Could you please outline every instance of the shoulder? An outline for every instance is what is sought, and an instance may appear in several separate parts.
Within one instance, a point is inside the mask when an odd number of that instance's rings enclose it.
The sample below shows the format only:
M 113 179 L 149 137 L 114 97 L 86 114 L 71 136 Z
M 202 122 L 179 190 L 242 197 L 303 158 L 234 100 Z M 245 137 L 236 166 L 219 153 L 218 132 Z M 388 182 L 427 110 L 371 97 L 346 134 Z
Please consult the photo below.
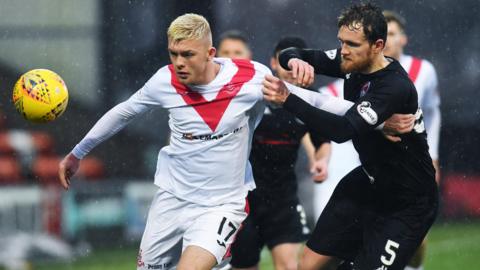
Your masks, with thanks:
M 272 74 L 272 71 L 268 67 L 261 63 L 254 61 L 252 61 L 253 65 L 255 66 L 255 70 L 256 70 L 262 73 L 267 74 Z
M 241 59 L 219 58 L 215 58 L 215 61 L 227 66 L 233 65 L 240 69 L 248 70 L 252 71 L 256 74 L 254 75 L 264 76 L 267 74 L 272 74 L 271 70 L 266 66 L 258 62 L 251 60 L 245 59 Z
M 419 62 L 421 66 L 420 68 L 422 73 L 430 74 L 434 74 L 436 73 L 434 65 L 429 61 L 430 60 L 425 59 L 410 55 L 402 55 L 401 61 L 402 59 L 402 64 L 403 66 L 403 61 L 410 63 L 411 63 L 414 61 L 415 61 Z
M 271 70 L 266 66 L 263 64 L 256 61 L 244 59 L 232 59 L 234 60 L 230 60 L 234 63 L 240 68 L 253 68 L 257 76 L 258 75 L 262 75 L 271 74 Z
M 169 65 L 166 65 L 156 71 L 152 77 L 147 81 L 147 84 L 158 84 L 165 83 L 165 82 L 169 83 L 172 75 L 173 70 L 173 66 Z
M 436 72 L 435 68 L 431 62 L 425 59 L 421 59 L 422 63 L 422 72 L 424 72 L 428 74 L 428 75 L 432 75 L 436 74 Z
M 160 91 L 169 91 L 166 89 L 170 89 L 172 76 L 173 72 L 173 67 L 168 65 L 166 65 L 161 68 L 155 72 L 142 88 L 142 91 L 146 94 L 152 94 L 157 93 Z
M 383 79 L 379 79 L 376 84 L 378 88 L 383 89 L 391 94 L 403 96 L 406 94 L 411 94 L 412 92 L 416 92 L 415 87 L 413 83 L 410 79 L 408 75 L 405 71 L 401 66 L 399 62 L 394 62 L 390 64 L 393 65 L 389 72 L 385 72 L 385 76 Z

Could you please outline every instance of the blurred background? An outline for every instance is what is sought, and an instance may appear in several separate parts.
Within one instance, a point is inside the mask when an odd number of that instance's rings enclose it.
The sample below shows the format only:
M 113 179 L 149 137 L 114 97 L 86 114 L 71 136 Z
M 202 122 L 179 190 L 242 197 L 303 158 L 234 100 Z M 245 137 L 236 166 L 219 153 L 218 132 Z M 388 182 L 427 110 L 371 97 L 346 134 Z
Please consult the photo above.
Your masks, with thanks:
M 78 269 L 113 269 L 132 269 L 135 264 L 135 254 L 143 229 L 146 211 L 153 193 L 153 178 L 158 150 L 168 142 L 168 114 L 163 110 L 152 111 L 94 150 L 84 162 L 71 190 L 67 192 L 60 190 L 57 178 L 58 161 L 73 148 L 100 116 L 116 104 L 126 99 L 138 89 L 161 67 L 168 64 L 166 29 L 174 18 L 188 12 L 200 13 L 210 21 L 215 40 L 225 30 L 236 29 L 246 32 L 256 61 L 268 65 L 275 44 L 281 37 L 292 35 L 304 38 L 310 47 L 328 49 L 338 47 L 336 20 L 339 12 L 352 1 L 301 0 L 206 0 L 202 1 L 144 0 L 119 1 L 97 0 L 0 0 L 0 251 L 0 269 L 64 269 L 65 265 Z M 480 4 L 479 0 L 417 0 L 413 1 L 386 0 L 377 2 L 382 8 L 394 10 L 406 18 L 409 41 L 406 52 L 429 60 L 437 69 L 441 99 L 442 126 L 440 146 L 442 212 L 432 232 L 431 251 L 426 269 L 480 269 L 480 264 L 472 257 L 480 252 L 480 155 L 480 107 L 477 100 L 480 96 L 480 22 L 478 18 Z M 28 123 L 15 110 L 11 101 L 12 87 L 20 75 L 33 68 L 46 68 L 57 72 L 67 83 L 70 95 L 68 109 L 60 119 L 45 125 Z M 301 197 L 308 212 L 311 208 L 310 181 L 303 176 Z M 319 76 L 315 79 L 317 87 L 329 83 L 333 79 Z M 469 268 L 458 267 L 457 260 L 470 260 Z M 298 164 L 299 173 L 305 175 L 305 166 Z M 27 253 L 33 247 L 37 247 L 37 254 Z M 67 264 L 57 264 L 56 259 L 62 259 Z M 54 237 L 33 238 L 44 234 Z

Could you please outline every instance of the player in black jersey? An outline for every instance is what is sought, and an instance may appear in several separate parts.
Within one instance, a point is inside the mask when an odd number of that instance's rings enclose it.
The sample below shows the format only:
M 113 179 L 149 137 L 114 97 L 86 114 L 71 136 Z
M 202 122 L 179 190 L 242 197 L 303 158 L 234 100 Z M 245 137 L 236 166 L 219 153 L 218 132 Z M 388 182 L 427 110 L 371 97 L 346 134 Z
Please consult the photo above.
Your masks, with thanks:
M 281 104 L 310 127 L 325 137 L 341 143 L 351 138 L 363 164 L 342 179 L 318 221 L 316 227 L 303 252 L 299 269 L 328 269 L 342 260 L 353 261 L 353 269 L 384 270 L 394 270 L 403 269 L 431 226 L 437 214 L 438 202 L 438 193 L 435 181 L 435 171 L 430 158 L 421 114 L 418 110 L 417 93 L 407 74 L 396 60 L 383 56 L 387 32 L 387 25 L 380 9 L 371 3 L 352 5 L 342 13 L 338 21 L 341 49 L 326 51 L 302 49 L 287 49 L 280 54 L 280 61 L 283 67 L 291 69 L 299 81 L 310 82 L 313 70 L 318 73 L 345 79 L 345 98 L 356 103 L 341 117 L 313 107 L 294 94 L 290 94 L 284 83 L 272 76 L 267 76 L 263 86 L 266 100 Z M 396 143 L 390 141 L 374 128 L 395 113 L 417 113 L 417 121 L 412 131 L 400 136 L 401 141 Z
M 306 217 L 297 194 L 297 181 L 294 169 L 298 151 L 301 144 L 308 145 L 312 156 L 315 150 L 307 138 L 308 128 L 291 113 L 278 107 L 268 106 L 262 119 L 254 134 L 250 159 L 257 188 L 247 195 L 250 206 L 250 212 L 232 246 L 232 256 L 231 265 L 236 269 L 257 269 L 260 258 L 260 252 L 265 245 L 270 249 L 276 269 L 289 269 L 296 268 L 298 255 L 301 243 L 308 239 L 309 230 L 306 226 Z M 230 35 L 223 35 L 218 44 L 219 50 L 218 56 L 225 57 L 249 55 L 248 45 L 245 38 L 226 33 Z M 271 61 L 272 70 L 283 80 L 292 81 L 291 72 L 283 69 L 278 62 L 278 53 L 285 48 L 291 47 L 306 48 L 305 42 L 301 39 L 294 37 L 286 37 L 279 41 L 275 48 Z M 316 178 L 322 181 L 326 176 L 328 149 L 327 143 L 319 148 L 315 164 Z M 319 138 L 315 138 L 318 145 L 325 142 Z M 235 54 L 226 54 L 230 51 L 238 53 Z M 230 46 L 232 42 L 236 42 L 235 46 Z

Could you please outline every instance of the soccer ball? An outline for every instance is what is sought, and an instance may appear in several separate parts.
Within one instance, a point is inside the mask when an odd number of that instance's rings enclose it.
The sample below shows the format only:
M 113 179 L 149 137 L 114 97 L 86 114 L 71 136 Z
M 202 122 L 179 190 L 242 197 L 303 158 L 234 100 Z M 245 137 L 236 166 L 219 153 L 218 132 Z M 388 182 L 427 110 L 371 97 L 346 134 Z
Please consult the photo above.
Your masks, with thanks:
M 33 122 L 42 123 L 53 121 L 61 115 L 62 115 L 66 108 L 68 103 L 68 92 L 67 87 L 62 78 L 54 72 L 46 69 L 35 69 L 29 71 L 22 75 L 16 83 L 13 90 L 13 102 L 18 112 L 26 119 Z

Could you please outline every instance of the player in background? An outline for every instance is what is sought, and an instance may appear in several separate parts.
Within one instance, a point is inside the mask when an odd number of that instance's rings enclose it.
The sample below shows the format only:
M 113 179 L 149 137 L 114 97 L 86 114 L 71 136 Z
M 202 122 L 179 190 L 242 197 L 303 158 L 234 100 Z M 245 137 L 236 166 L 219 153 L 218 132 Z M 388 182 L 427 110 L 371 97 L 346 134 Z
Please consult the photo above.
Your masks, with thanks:
M 428 135 L 427 140 L 429 147 L 429 152 L 433 162 L 436 172 L 435 177 L 438 185 L 440 178 L 440 170 L 438 158 L 438 153 L 441 121 L 440 102 L 437 74 L 433 65 L 427 60 L 404 54 L 404 48 L 407 44 L 408 40 L 406 33 L 406 20 L 401 16 L 395 12 L 385 10 L 383 14 L 387 22 L 388 28 L 388 35 L 386 44 L 384 54 L 393 58 L 399 61 L 403 68 L 407 71 L 410 78 L 415 85 L 418 95 L 419 105 L 423 112 L 426 131 Z M 426 252 L 426 239 L 425 239 L 409 263 L 405 270 L 422 270 Z
M 137 116 L 156 107 L 166 108 L 169 112 L 170 144 L 160 150 L 155 178 L 158 189 L 150 209 L 137 260 L 137 269 L 211 269 L 217 265 L 222 266 L 229 254 L 229 248 L 241 223 L 247 217 L 248 207 L 246 200 L 247 192 L 255 187 L 248 158 L 254 129 L 260 120 L 265 109 L 261 89 L 261 83 L 265 75 L 271 73 L 267 67 L 252 61 L 215 58 L 216 49 L 212 45 L 212 38 L 209 24 L 203 17 L 195 14 L 185 14 L 175 19 L 168 28 L 168 48 L 171 64 L 158 70 L 146 84 L 126 101 L 116 106 L 105 114 L 65 158 L 60 162 L 59 173 L 61 184 L 68 190 L 71 177 L 75 174 L 81 159 L 96 146 L 123 128 Z
M 384 50 L 384 54 L 397 60 L 408 73 L 409 77 L 414 83 L 418 93 L 419 105 L 423 112 L 425 127 L 428 135 L 427 139 L 429 147 L 429 152 L 432 158 L 436 172 L 436 181 L 439 182 L 440 176 L 440 170 L 438 158 L 441 120 L 440 103 L 440 97 L 438 89 L 438 79 L 436 71 L 434 67 L 429 61 L 415 57 L 410 55 L 404 54 L 404 48 L 407 44 L 408 38 L 406 34 L 406 20 L 398 14 L 392 11 L 384 11 L 383 13 L 388 25 L 388 33 L 387 42 Z
M 242 59 L 252 59 L 252 54 L 247 38 L 241 31 L 237 30 L 230 30 L 221 34 L 218 42 L 218 46 L 217 56 L 235 59 L 237 58 Z
M 257 188 L 249 193 L 250 213 L 243 225 L 232 247 L 232 258 L 231 265 L 236 269 L 257 269 L 262 249 L 266 245 L 271 252 L 275 269 L 296 269 L 298 262 L 298 253 L 302 243 L 307 239 L 309 232 L 306 222 L 306 216 L 297 194 L 297 181 L 294 168 L 299 148 L 301 143 L 309 153 L 310 159 L 314 158 L 315 150 L 310 140 L 307 129 L 304 124 L 288 112 L 280 108 L 267 105 L 263 118 L 254 134 L 252 149 L 250 159 Z M 221 36 L 218 45 L 219 49 L 218 56 L 247 58 L 251 55 L 247 39 L 239 32 L 228 31 Z M 275 46 L 270 64 L 271 68 L 281 79 L 291 83 L 295 83 L 290 72 L 283 69 L 278 62 L 278 54 L 281 50 L 291 47 L 305 48 L 306 44 L 302 39 L 295 37 L 287 37 L 280 40 Z M 328 151 L 328 142 L 324 142 L 321 138 L 317 138 L 320 147 L 317 153 L 318 158 L 316 162 L 311 161 L 313 168 L 317 173 L 313 175 L 322 181 L 326 174 L 327 155 L 323 152 Z
M 343 177 L 353 169 L 360 165 L 360 160 L 358 154 L 353 145 L 352 140 L 341 143 L 331 142 L 331 151 L 328 166 L 328 177 L 325 181 L 321 182 L 314 186 L 313 208 L 316 219 L 320 216 L 328 202 L 336 186 Z M 344 99 L 343 87 L 344 79 L 338 79 L 328 85 L 319 89 L 318 92 Z
M 387 34 L 387 23 L 379 8 L 371 3 L 351 5 L 340 15 L 338 23 L 338 38 L 342 44 L 340 49 L 330 51 L 289 49 L 280 53 L 280 64 L 289 69 L 302 81 L 311 81 L 313 69 L 317 73 L 345 79 L 345 98 L 355 102 L 354 106 L 341 116 L 325 112 L 318 103 L 318 95 L 300 93 L 294 86 L 287 86 L 277 78 L 267 75 L 264 84 L 265 99 L 278 104 L 283 104 L 284 108 L 294 113 L 303 121 L 322 135 L 338 142 L 345 142 L 351 138 L 359 154 L 362 165 L 356 168 L 343 178 L 335 190 L 304 250 L 300 265 L 300 269 L 327 269 L 338 264 L 341 260 L 354 261 L 354 269 L 383 269 L 396 270 L 403 269 L 420 244 L 435 219 L 438 207 L 438 192 L 432 160 L 429 155 L 422 115 L 418 108 L 418 99 L 415 87 L 398 61 L 383 55 Z M 394 113 L 416 113 L 416 122 L 412 131 L 402 135 L 398 143 L 389 140 L 374 129 Z

